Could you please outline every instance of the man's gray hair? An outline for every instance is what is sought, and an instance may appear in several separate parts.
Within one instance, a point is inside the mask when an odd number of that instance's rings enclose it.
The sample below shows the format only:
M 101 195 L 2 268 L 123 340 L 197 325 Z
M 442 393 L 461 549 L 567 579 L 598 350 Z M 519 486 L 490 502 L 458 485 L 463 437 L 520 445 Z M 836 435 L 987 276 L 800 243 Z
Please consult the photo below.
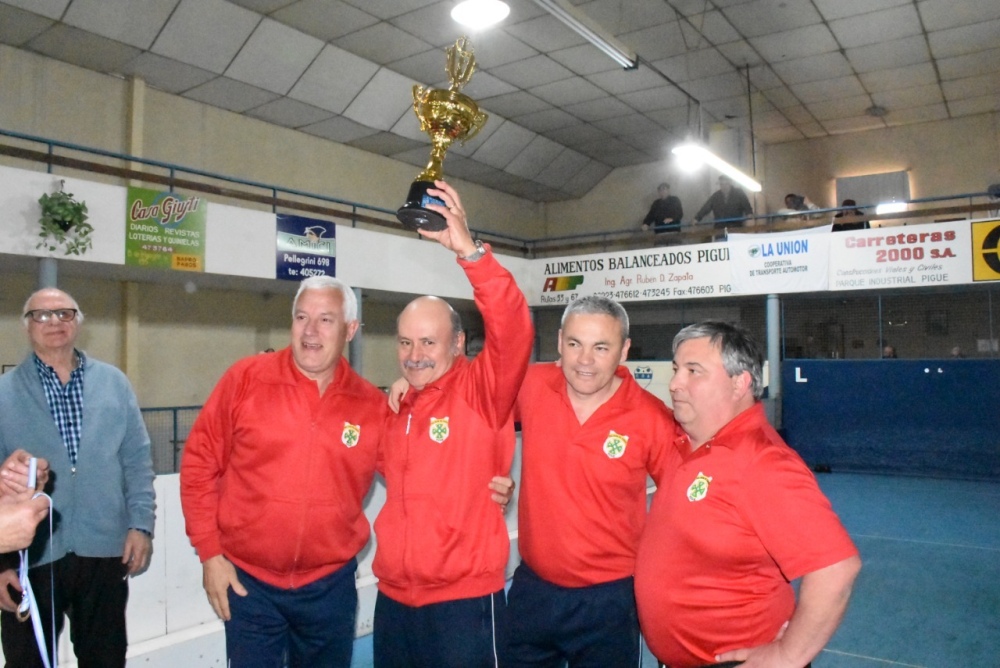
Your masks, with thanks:
M 629 320 L 626 310 L 617 302 L 608 298 L 590 295 L 572 302 L 565 309 L 560 322 L 560 327 L 564 327 L 566 320 L 570 315 L 579 314 L 606 315 L 616 319 L 620 325 L 623 343 L 629 336 Z
M 463 322 L 460 313 L 449 304 L 450 312 L 450 322 L 452 330 L 452 338 L 453 344 L 457 344 L 459 335 L 463 333 L 464 329 Z
M 47 287 L 35 291 L 27 298 L 22 310 L 22 320 L 24 328 L 28 328 L 28 321 L 27 314 L 29 310 L 29 305 L 34 297 L 42 293 L 52 291 L 59 292 L 65 295 L 73 304 L 72 308 L 77 309 L 75 320 L 78 326 L 84 322 L 84 315 L 77 302 L 70 294 L 58 288 L 52 287 Z
M 314 276 L 302 280 L 293 301 L 292 310 L 293 318 L 296 311 L 298 301 L 303 292 L 307 290 L 330 289 L 339 290 L 343 298 L 343 315 L 345 322 L 357 320 L 358 307 L 356 295 L 350 286 L 336 278 L 328 276 Z
M 751 389 L 755 399 L 760 399 L 763 393 L 763 356 L 762 349 L 748 331 L 741 327 L 720 321 L 705 321 L 682 328 L 674 338 L 672 348 L 675 355 L 681 343 L 693 339 L 708 338 L 712 344 L 719 348 L 725 372 L 731 377 L 737 376 L 746 370 L 751 376 Z

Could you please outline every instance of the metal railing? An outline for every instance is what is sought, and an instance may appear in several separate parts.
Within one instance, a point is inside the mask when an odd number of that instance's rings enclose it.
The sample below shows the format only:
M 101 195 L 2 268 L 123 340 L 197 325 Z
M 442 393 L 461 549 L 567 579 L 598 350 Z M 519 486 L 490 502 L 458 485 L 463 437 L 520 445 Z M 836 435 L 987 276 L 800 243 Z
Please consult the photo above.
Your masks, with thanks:
M 54 165 L 165 186 L 171 190 L 181 188 L 266 205 L 276 212 L 280 209 L 317 214 L 347 221 L 354 227 L 361 223 L 397 232 L 401 229 L 392 210 L 340 198 L 243 179 L 160 161 L 0 129 L 0 136 L 43 145 L 45 152 L 0 143 L 0 154 L 46 164 L 50 173 Z M 678 231 L 659 235 L 634 229 L 529 239 L 486 230 L 471 229 L 475 237 L 490 241 L 495 248 L 531 257 L 583 251 L 627 250 L 668 243 L 699 243 L 710 240 L 729 222 L 731 227 L 754 232 L 793 230 L 823 224 L 817 217 L 832 216 L 840 211 L 848 215 L 842 222 L 864 219 L 886 225 L 944 216 L 967 216 L 1000 208 L 1000 202 L 986 191 L 944 196 L 919 198 L 907 201 L 909 211 L 876 215 L 872 203 L 791 213 L 756 215 L 747 218 L 683 224 Z M 161 172 L 147 171 L 105 164 L 56 154 L 55 149 L 78 152 L 145 166 Z M 214 180 L 267 193 L 224 187 L 178 175 Z M 855 208 L 866 212 L 863 217 L 849 215 Z M 934 206 L 946 202 L 964 202 L 947 206 Z M 329 205 L 349 207 L 346 211 Z
M 280 209 L 321 215 L 346 221 L 354 227 L 361 223 L 397 232 L 401 230 L 393 210 L 335 197 L 238 178 L 174 164 L 1 129 L 0 136 L 43 145 L 45 150 L 41 151 L 15 146 L 0 144 L 0 155 L 46 164 L 50 174 L 54 165 L 129 180 L 145 182 L 167 187 L 172 192 L 177 189 L 200 192 L 268 206 L 275 213 Z M 474 235 L 491 242 L 494 247 L 525 254 L 529 253 L 529 242 L 510 235 L 470 228 Z M 56 154 L 56 148 L 144 166 L 159 171 L 145 171 L 126 166 L 113 165 Z M 221 186 L 188 178 L 193 176 L 252 189 L 248 190 Z M 337 208 L 329 205 L 339 205 L 350 209 Z
M 180 456 L 192 426 L 201 410 L 201 406 L 181 406 L 177 407 L 147 408 L 140 409 L 150 437 L 154 472 L 158 474 L 175 473 L 179 471 Z

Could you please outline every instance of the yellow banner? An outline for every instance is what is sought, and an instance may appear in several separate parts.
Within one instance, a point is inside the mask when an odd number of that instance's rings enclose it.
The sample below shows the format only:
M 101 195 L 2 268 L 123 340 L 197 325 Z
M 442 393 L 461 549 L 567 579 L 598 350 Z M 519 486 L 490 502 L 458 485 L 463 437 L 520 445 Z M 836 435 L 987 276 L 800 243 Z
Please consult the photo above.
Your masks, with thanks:
M 1000 220 L 987 221 L 972 223 L 972 249 L 973 281 L 991 281 L 1000 280 Z

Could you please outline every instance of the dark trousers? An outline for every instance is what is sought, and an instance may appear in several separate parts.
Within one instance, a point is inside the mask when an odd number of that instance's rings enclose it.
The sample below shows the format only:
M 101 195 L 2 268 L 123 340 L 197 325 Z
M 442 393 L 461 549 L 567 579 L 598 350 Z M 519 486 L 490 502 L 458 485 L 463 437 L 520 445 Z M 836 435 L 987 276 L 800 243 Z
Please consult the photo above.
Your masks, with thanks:
M 505 599 L 503 589 L 491 595 L 443 602 L 417 607 L 404 605 L 379 592 L 376 601 L 373 644 L 375 668 L 488 668 L 497 666 L 497 651 L 502 639 Z
M 41 618 L 50 657 L 52 650 L 53 578 L 55 589 L 54 608 L 57 639 L 63 628 L 65 617 L 70 619 L 70 638 L 80 668 L 123 668 L 126 662 L 127 640 L 125 611 L 128 598 L 127 566 L 121 563 L 121 557 L 91 558 L 68 554 L 52 564 L 51 572 L 48 564 L 29 569 L 29 578 Z M 7 668 L 39 668 L 43 666 L 30 619 L 20 623 L 14 613 L 3 611 L 0 615 L 0 636 Z
M 561 667 L 566 660 L 570 668 L 633 668 L 639 666 L 641 658 L 639 626 L 637 616 L 632 577 L 582 588 L 566 588 L 544 581 L 523 562 L 515 572 L 508 596 L 508 611 L 507 641 L 501 659 L 503 668 L 539 667 Z
M 286 665 L 290 668 L 349 668 L 352 656 L 357 606 L 357 594 L 355 582 L 356 560 L 352 559 L 337 571 L 312 583 L 296 589 L 284 589 L 262 582 L 237 567 L 237 577 L 249 593 L 245 597 L 237 595 L 230 589 L 228 597 L 231 619 L 225 623 L 228 668 L 280 668 Z

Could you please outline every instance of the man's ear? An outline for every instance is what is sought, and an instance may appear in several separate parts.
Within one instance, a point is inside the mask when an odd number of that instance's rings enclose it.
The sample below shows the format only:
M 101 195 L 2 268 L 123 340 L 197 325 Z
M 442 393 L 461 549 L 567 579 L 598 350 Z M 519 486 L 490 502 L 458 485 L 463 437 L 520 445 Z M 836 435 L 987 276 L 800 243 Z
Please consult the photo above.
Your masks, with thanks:
M 737 375 L 732 377 L 731 377 L 733 388 L 733 395 L 735 399 L 739 400 L 743 399 L 745 395 L 751 391 L 752 385 L 752 378 L 749 372 L 744 371 Z
M 619 364 L 623 364 L 627 359 L 628 353 L 630 348 L 631 340 L 630 338 L 627 338 L 623 345 L 622 352 L 620 357 Z
M 359 320 L 353 320 L 348 323 L 347 330 L 347 334 L 346 341 L 352 341 L 360 325 Z

